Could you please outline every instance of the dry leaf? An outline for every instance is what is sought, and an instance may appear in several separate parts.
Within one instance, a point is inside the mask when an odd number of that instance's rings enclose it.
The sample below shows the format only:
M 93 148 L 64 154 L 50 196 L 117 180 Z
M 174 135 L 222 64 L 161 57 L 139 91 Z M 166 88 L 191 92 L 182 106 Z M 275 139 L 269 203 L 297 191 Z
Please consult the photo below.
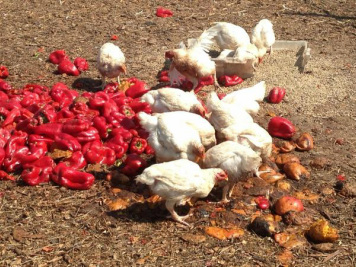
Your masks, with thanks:
M 287 249 L 285 249 L 285 250 L 278 254 L 277 255 L 277 259 L 281 264 L 282 266 L 286 266 L 285 267 L 290 265 L 292 261 L 293 257 L 293 255 L 291 251 Z
M 42 248 L 42 251 L 46 252 L 50 252 L 54 250 L 54 248 L 50 246 L 46 246 Z
M 291 234 L 283 232 L 284 233 L 278 233 L 274 235 L 274 240 L 281 246 L 288 249 L 291 249 L 304 246 L 306 243 L 306 241 L 304 237 L 300 235 L 296 234 Z
M 150 257 L 148 256 L 145 257 L 137 260 L 136 262 L 138 265 L 142 265 L 146 263 L 144 262 Z
M 191 234 L 187 233 L 181 236 L 181 238 L 185 241 L 195 244 L 201 243 L 206 241 L 206 237 L 203 235 L 195 234 Z
M 106 167 L 104 165 L 97 163 L 95 164 L 88 164 L 85 170 L 88 172 L 102 172 L 106 171 Z
M 320 197 L 318 194 L 314 193 L 313 193 L 309 190 L 303 190 L 305 191 L 300 191 L 295 193 L 294 196 L 299 199 L 304 200 L 311 201 L 309 202 L 314 203 L 318 201 Z
M 128 201 L 121 198 L 119 198 L 113 201 L 109 200 L 106 204 L 107 204 L 111 212 L 112 211 L 113 211 L 125 209 L 130 205 Z
M 48 156 L 52 158 L 52 159 L 69 158 L 71 157 L 72 153 L 73 152 L 69 150 L 65 150 L 55 149 L 52 151 L 54 152 L 48 153 Z
M 231 209 L 231 211 L 237 214 L 243 215 L 247 215 L 246 214 L 245 210 L 241 209 Z
M 232 229 L 225 229 L 218 227 L 206 227 L 205 229 L 205 233 L 213 237 L 223 240 L 234 238 L 241 237 L 244 233 L 243 229 L 238 228 Z

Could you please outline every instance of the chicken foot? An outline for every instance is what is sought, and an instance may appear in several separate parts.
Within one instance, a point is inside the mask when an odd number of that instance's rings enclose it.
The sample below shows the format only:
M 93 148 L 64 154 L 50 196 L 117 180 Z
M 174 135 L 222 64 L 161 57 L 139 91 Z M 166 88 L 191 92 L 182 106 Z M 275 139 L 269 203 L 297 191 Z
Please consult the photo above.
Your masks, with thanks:
M 106 79 L 104 75 L 102 75 L 102 80 L 101 89 L 103 90 L 105 88 L 106 84 Z
M 227 197 L 227 195 L 230 199 L 231 198 L 233 190 L 235 186 L 235 183 L 230 184 L 229 182 L 228 184 L 223 187 L 222 196 L 222 200 L 218 203 L 229 203 L 230 201 Z
M 185 216 L 179 216 L 174 209 L 176 202 L 177 201 L 171 201 L 167 200 L 165 204 L 165 205 L 167 209 L 170 213 L 171 215 L 173 220 L 189 227 L 190 227 L 189 223 L 183 221 L 192 215 L 189 214 Z

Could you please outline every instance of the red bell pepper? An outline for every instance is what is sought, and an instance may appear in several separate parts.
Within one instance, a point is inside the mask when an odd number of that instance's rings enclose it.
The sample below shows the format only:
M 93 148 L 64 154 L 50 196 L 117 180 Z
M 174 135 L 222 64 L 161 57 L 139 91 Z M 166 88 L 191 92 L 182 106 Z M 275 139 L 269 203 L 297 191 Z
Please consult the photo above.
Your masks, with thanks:
M 63 150 L 69 150 L 73 152 L 76 151 L 81 150 L 82 147 L 81 146 L 79 142 L 76 138 L 69 134 L 63 133 L 58 133 L 54 138 L 54 142 L 51 147 L 51 151 L 52 151 L 56 148 Z
M 46 105 L 34 114 L 35 119 L 36 118 L 38 118 L 41 123 L 41 124 L 49 122 L 52 123 L 56 121 L 57 117 L 57 113 L 53 106 L 48 104 L 49 105 Z
M 65 51 L 63 50 L 57 50 L 53 52 L 49 55 L 49 61 L 54 64 L 60 64 L 62 60 L 69 60 L 69 57 L 67 56 Z
M 22 106 L 22 107 L 26 108 L 34 103 L 39 102 L 40 100 L 39 94 L 31 92 L 27 92 L 26 95 L 24 92 L 24 96 L 20 103 Z
M 48 87 L 37 84 L 27 84 L 23 87 L 23 91 L 26 92 L 30 92 L 38 94 L 39 96 L 49 94 L 49 89 Z
M 156 16 L 158 17 L 162 17 L 164 18 L 173 16 L 173 12 L 171 10 L 163 8 L 164 7 L 158 7 L 156 11 Z
M 133 98 L 137 98 L 142 96 L 143 94 L 147 93 L 150 89 L 147 84 L 143 81 L 139 80 L 135 78 L 131 78 L 127 81 L 134 83 L 134 84 L 129 87 L 125 92 L 126 96 Z
M 95 116 L 92 121 L 93 125 L 98 131 L 101 138 L 106 139 L 109 135 L 110 130 L 111 132 L 112 126 L 111 124 L 107 124 L 107 119 L 106 121 L 105 117 L 99 116 Z
M 71 167 L 75 169 L 80 169 L 84 168 L 87 164 L 87 161 L 86 161 L 84 156 L 82 152 L 80 151 L 76 151 L 72 153 L 71 157 L 63 161 L 63 162 L 67 164 L 67 166 Z
M 70 111 L 68 106 L 63 108 L 57 113 L 57 121 L 60 121 L 68 119 L 76 117 L 75 116 L 75 114 L 71 111 Z
M 112 82 L 107 84 L 106 85 L 103 91 L 108 94 L 112 94 L 118 91 L 119 89 L 119 84 L 116 82 L 112 83 L 114 82 Z
M 20 101 L 17 100 L 13 98 L 10 99 L 6 100 L 4 100 L 0 99 L 0 107 L 2 107 L 10 111 L 15 108 L 19 109 L 23 107 L 21 106 Z
M 127 142 L 126 143 L 122 135 L 118 134 L 116 134 L 105 143 L 106 146 L 114 150 L 116 155 L 116 158 L 122 158 L 128 149 L 129 146 Z
M 71 108 L 71 110 L 75 115 L 80 114 L 87 114 L 89 110 L 89 108 L 87 104 L 82 102 L 78 102 L 74 104 Z
M 134 137 L 131 142 L 130 145 L 130 150 L 129 148 L 130 153 L 142 154 L 147 146 L 147 142 L 146 140 L 142 138 Z
M 281 102 L 283 99 L 286 93 L 286 90 L 284 88 L 278 87 L 273 87 L 268 96 L 268 101 L 271 103 L 277 104 Z
M 62 131 L 65 133 L 74 135 L 86 130 L 89 129 L 91 123 L 89 121 L 81 119 L 70 119 L 63 124 Z
M 31 134 L 31 136 L 30 134 L 28 138 L 28 142 L 31 146 L 32 143 L 40 142 L 44 142 L 48 145 L 51 145 L 54 141 L 53 139 L 42 136 L 41 135 Z
M 46 142 L 42 141 L 37 141 L 39 142 L 32 143 L 30 144 L 30 148 L 28 152 L 26 153 L 15 153 L 16 157 L 20 160 L 21 164 L 24 164 L 33 162 L 45 155 L 45 154 L 48 150 Z
M 93 97 L 94 93 L 92 92 L 86 92 L 88 91 L 84 92 L 81 94 L 81 96 L 89 99 L 89 98 Z
M 4 179 L 14 181 L 16 180 L 15 177 L 12 176 L 5 172 L 6 171 L 0 170 L 0 180 L 6 180 Z
M 199 82 L 201 85 L 205 86 L 209 85 L 213 85 L 214 83 L 214 79 L 212 75 L 204 77 L 202 77 Z
M 121 127 L 113 129 L 110 133 L 110 136 L 113 137 L 117 135 L 123 136 L 122 137 L 124 142 L 128 143 L 131 142 L 133 135 L 130 131 L 122 127 Z
M 35 127 L 34 128 L 33 133 L 39 135 L 44 135 L 53 138 L 56 136 L 57 136 L 62 133 L 63 124 L 59 123 L 47 123 L 45 124 L 39 125 Z
M 0 80 L 0 90 L 7 92 L 12 89 L 12 86 L 7 82 L 1 79 Z
M 144 152 L 149 155 L 154 155 L 155 154 L 155 150 L 149 145 L 147 143 L 147 145 Z
M 90 98 L 88 103 L 90 108 L 98 110 L 107 102 L 108 102 L 110 98 L 108 94 L 102 91 L 100 91 L 96 93 Z
M 79 76 L 80 74 L 79 70 L 77 68 L 70 60 L 66 59 L 65 59 L 61 61 L 58 66 L 58 71 L 60 74 L 64 74 L 64 73 L 68 75 L 75 76 Z
M 137 136 L 147 140 L 149 136 L 149 132 L 148 132 L 144 129 L 143 128 L 139 128 L 138 130 L 137 128 Z
M 53 100 L 59 103 L 60 103 L 60 108 L 62 108 L 68 106 L 72 103 L 75 98 L 79 96 L 79 93 L 74 90 L 70 90 L 65 84 L 59 82 L 54 85 L 53 86 L 50 92 L 50 95 Z
M 236 75 L 229 76 L 227 75 L 223 75 L 218 78 L 219 83 L 226 87 L 231 86 L 238 85 L 236 84 L 241 84 L 243 81 L 244 80 Z
M 1 125 L 3 125 L 0 127 L 4 127 L 8 125 L 13 123 L 16 117 L 21 115 L 21 113 L 19 109 L 12 109 L 7 115 L 5 120 L 3 121 Z
M 89 69 L 89 65 L 87 61 L 86 60 L 86 59 L 79 57 L 77 57 L 76 59 L 75 57 L 74 64 L 79 71 L 81 72 L 85 71 Z
M 24 165 L 24 170 L 21 175 L 23 181 L 29 185 L 33 186 L 38 184 L 43 183 L 49 182 L 51 176 L 55 165 L 53 159 L 47 156 L 44 156 L 39 159 L 29 164 Z
M 6 157 L 10 157 L 15 154 L 15 153 L 19 147 L 24 147 L 27 141 L 28 135 L 26 132 L 19 131 L 15 131 L 8 140 L 7 145 L 6 143 L 5 149 Z
M 135 113 L 130 106 L 126 105 L 122 105 L 119 109 L 120 112 L 128 118 L 133 118 L 135 115 Z
M 84 145 L 82 152 L 83 152 L 84 156 L 88 163 L 96 163 L 109 165 L 113 165 L 115 162 L 116 158 L 115 151 L 112 149 L 108 147 L 103 145 L 100 140 L 95 140 L 97 141 L 89 142 Z
M 2 164 L 5 158 L 5 151 L 3 147 L 0 147 L 0 166 L 2 166 Z
M 121 107 L 122 105 L 126 105 L 133 101 L 134 100 L 130 97 L 123 96 L 121 95 L 116 95 L 118 96 L 114 96 L 113 95 L 112 100 L 114 100 L 118 107 Z
M 9 72 L 7 68 L 4 66 L 0 66 L 0 78 L 3 79 L 7 78 L 9 76 Z
M 296 131 L 294 126 L 292 122 L 289 121 L 289 120 L 282 117 L 272 117 L 268 124 L 268 131 L 270 135 L 274 137 L 278 137 L 286 139 L 290 139 L 295 133 Z
M 10 131 L 6 130 L 7 129 L 0 128 L 0 148 L 4 148 L 11 136 L 11 135 Z
M 74 135 L 79 142 L 79 143 L 84 144 L 88 142 L 91 142 L 96 140 L 100 140 L 100 136 L 98 131 L 94 126 L 93 128 L 92 126 L 87 129 L 88 130 L 82 131 Z
M 125 160 L 123 166 L 123 167 L 120 171 L 124 174 L 128 176 L 133 176 L 137 175 L 143 171 L 147 166 L 147 162 L 137 154 L 129 154 Z
M 102 107 L 101 111 L 101 115 L 107 118 L 111 115 L 112 112 L 116 112 L 119 111 L 119 108 L 115 102 L 111 99 L 109 99 Z
M 53 173 L 51 176 L 51 180 L 56 183 L 67 188 L 81 190 L 86 190 L 90 188 L 93 184 L 95 180 L 95 178 L 92 174 L 84 172 L 79 171 L 71 167 L 69 167 L 64 163 L 60 163 L 54 168 Z
M 134 101 L 128 104 L 130 107 L 135 113 L 144 112 L 148 114 L 151 114 L 152 112 L 151 108 L 149 104 L 150 103 L 144 102 Z
M 2 101 L 6 101 L 10 98 L 8 96 L 5 92 L 1 91 L 0 92 L 0 98 Z

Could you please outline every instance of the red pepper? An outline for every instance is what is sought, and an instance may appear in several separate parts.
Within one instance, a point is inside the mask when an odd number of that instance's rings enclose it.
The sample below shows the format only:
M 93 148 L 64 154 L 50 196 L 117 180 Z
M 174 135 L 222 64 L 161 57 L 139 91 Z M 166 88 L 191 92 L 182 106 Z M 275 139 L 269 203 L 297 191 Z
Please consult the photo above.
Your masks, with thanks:
M 169 82 L 170 80 L 168 75 L 168 71 L 166 69 L 165 71 L 161 71 L 159 74 L 158 78 L 159 82 Z
M 125 118 L 127 118 L 123 114 L 117 111 L 116 112 L 112 112 L 110 115 L 110 116 L 104 118 L 106 118 L 108 123 L 113 125 L 114 127 L 118 127 L 120 126 L 120 122 Z
M 57 121 L 61 121 L 59 120 L 74 118 L 75 116 L 75 114 L 71 111 L 70 111 L 68 106 L 63 108 L 57 113 Z
M 115 102 L 111 99 L 109 99 L 102 107 L 101 111 L 101 115 L 105 117 L 106 118 L 110 117 L 112 112 L 116 112 L 119 111 L 119 108 Z
M 131 142 L 133 135 L 130 131 L 122 127 L 121 127 L 113 129 L 110 133 L 110 136 L 115 137 L 117 135 L 123 136 L 122 137 L 124 142 L 128 143 Z
M 79 70 L 77 68 L 70 60 L 65 59 L 61 61 L 58 66 L 58 71 L 60 74 L 64 74 L 64 73 L 68 75 L 75 76 L 79 76 L 80 74 Z
M 2 123 L 2 127 L 6 127 L 5 126 L 13 123 L 16 117 L 21 115 L 21 113 L 19 109 L 12 109 L 7 115 L 5 120 Z
M 38 94 L 37 93 L 27 92 L 24 96 L 20 103 L 22 106 L 23 107 L 25 108 L 33 104 L 34 103 L 39 102 L 40 98 Z
M 119 84 L 116 82 L 112 82 L 107 84 L 106 85 L 103 91 L 108 94 L 112 94 L 117 92 L 119 89 Z M 121 93 L 123 94 L 122 91 Z
M 266 197 L 262 196 L 259 196 L 254 200 L 257 205 L 258 208 L 262 210 L 265 210 L 269 208 L 270 204 L 269 205 L 269 201 Z
M 69 57 L 67 56 L 65 51 L 63 50 L 57 50 L 53 52 L 49 55 L 49 61 L 54 64 L 58 64 L 63 60 L 69 60 Z
M 6 130 L 7 129 L 0 128 L 0 148 L 4 148 L 11 136 L 11 135 L 10 131 Z
M 100 91 L 96 93 L 90 98 L 89 99 L 89 103 L 88 103 L 90 108 L 98 110 L 99 108 L 103 107 L 104 104 L 109 101 L 110 98 L 108 94 L 102 91 Z
M 135 115 L 135 113 L 130 106 L 126 105 L 122 105 L 119 109 L 120 112 L 128 118 L 133 118 Z
M 81 96 L 89 99 L 90 98 L 95 94 L 92 92 L 86 92 L 88 91 L 84 92 L 81 94 Z
M 26 132 L 19 131 L 15 131 L 9 139 L 5 147 L 6 157 L 10 157 L 15 154 L 15 153 L 19 147 L 23 147 L 27 141 L 28 135 Z
M 51 123 L 55 122 L 57 117 L 57 113 L 53 107 L 54 106 L 47 104 L 49 105 L 46 105 L 38 111 L 34 115 L 35 118 L 39 118 L 39 121 L 43 123 L 41 124 L 49 122 Z
M 142 154 L 144 151 L 147 145 L 147 141 L 146 140 L 142 138 L 134 137 L 131 142 L 130 145 L 130 150 L 129 148 L 130 153 Z
M 273 87 L 268 96 L 268 101 L 271 103 L 277 104 L 281 102 L 283 99 L 286 93 L 286 90 L 284 88 L 278 87 Z
M 122 158 L 128 149 L 129 146 L 127 142 L 126 142 L 121 134 L 117 134 L 115 135 L 107 141 L 105 145 L 108 147 L 109 147 L 114 150 L 116 154 L 116 158 Z
M 26 92 L 30 92 L 35 93 L 39 95 L 45 95 L 49 93 L 49 89 L 48 87 L 36 84 L 27 84 L 23 87 L 23 91 Z
M 76 59 L 75 57 L 74 64 L 76 67 L 80 72 L 88 70 L 89 66 L 88 61 L 87 63 L 86 59 L 79 57 L 77 57 Z
M 151 114 L 152 112 L 151 108 L 149 104 L 150 103 L 144 102 L 134 101 L 128 104 L 135 113 L 144 112 L 148 114 Z
M 76 151 L 81 150 L 82 147 L 81 146 L 79 142 L 76 138 L 69 134 L 63 133 L 58 133 L 54 138 L 54 142 L 51 147 L 51 151 L 52 151 L 56 148 L 63 150 L 69 150 L 73 152 Z
M 53 139 L 44 137 L 44 136 L 34 134 L 30 134 L 32 135 L 29 135 L 28 139 L 28 143 L 30 144 L 38 142 L 44 142 L 48 145 L 51 145 L 54 141 Z
M 289 139 L 294 135 L 296 131 L 294 126 L 292 122 L 289 121 L 289 120 L 282 117 L 272 117 L 268 124 L 268 131 L 270 135 L 274 137 L 278 137 L 282 138 Z
M 93 125 L 98 131 L 101 138 L 106 139 L 109 135 L 110 130 L 111 132 L 112 125 L 108 124 L 107 123 L 107 119 L 106 121 L 105 117 L 99 116 L 95 116 L 92 121 Z
M 138 155 L 136 154 L 129 154 L 125 160 L 123 165 L 125 166 L 120 170 L 123 174 L 130 176 L 134 176 L 137 175 L 143 171 L 147 166 L 147 162 Z
M 0 166 L 2 166 L 2 164 L 5 158 L 5 151 L 3 147 L 0 147 Z
M 72 153 L 71 157 L 63 161 L 65 163 L 70 167 L 74 168 L 75 169 L 80 169 L 84 168 L 87 164 L 87 163 L 83 154 L 81 151 L 76 151 Z
M 116 95 L 112 97 L 112 100 L 114 100 L 118 107 L 123 106 L 121 105 L 126 105 L 133 101 L 134 100 L 130 97 L 127 97 L 123 95 Z
M 137 131 L 138 136 L 146 140 L 147 140 L 147 139 L 149 136 L 149 132 L 148 132 L 142 128 L 139 128 Z
M 0 66 L 0 78 L 3 79 L 7 78 L 9 76 L 9 72 L 7 68 L 4 66 Z
M 28 152 L 26 153 L 16 153 L 16 157 L 20 160 L 21 164 L 24 164 L 33 162 L 45 155 L 45 154 L 47 151 L 48 150 L 46 142 L 42 141 L 37 141 L 39 142 L 32 143 L 30 144 L 30 148 Z
M 1 98 L 0 103 L 0 107 L 2 107 L 10 111 L 15 108 L 19 109 L 23 107 L 21 106 L 20 102 L 13 98 L 10 99 L 6 100 L 2 100 Z
M 7 94 L 2 91 L 0 91 L 0 99 L 3 101 L 7 101 L 9 98 Z
M 236 75 L 229 76 L 227 75 L 223 75 L 218 78 L 219 83 L 226 87 L 231 86 L 238 85 L 236 84 L 241 84 L 243 81 L 244 80 Z
M 30 164 L 24 165 L 24 170 L 21 175 L 22 178 L 24 182 L 31 186 L 33 186 L 37 185 L 41 183 L 45 183 L 49 182 L 51 176 L 55 165 L 53 159 L 47 156 L 42 157 L 36 161 Z
M 203 77 L 201 78 L 199 82 L 200 82 L 201 85 L 205 86 L 209 85 L 213 85 L 214 83 L 214 79 L 212 75 L 209 75 L 211 76 Z
M 69 167 L 64 163 L 59 163 L 54 169 L 53 173 L 51 177 L 51 180 L 56 183 L 67 188 L 81 190 L 86 190 L 90 188 L 93 184 L 95 180 L 95 178 L 92 174 L 84 172 L 79 171 L 71 167 Z
M 57 136 L 62 133 L 63 124 L 59 123 L 45 123 L 47 124 L 42 124 L 35 127 L 34 128 L 33 133 L 39 135 L 44 135 L 53 138 L 56 136 Z
M 154 155 L 155 154 L 155 150 L 149 145 L 147 143 L 147 145 L 145 149 L 145 153 L 149 155 Z
M 90 125 L 90 122 L 86 120 L 80 119 L 72 119 L 67 121 L 63 124 L 62 131 L 65 133 L 74 135 L 86 130 L 89 129 Z
M 68 106 L 72 103 L 75 98 L 79 96 L 79 93 L 74 90 L 70 90 L 65 84 L 59 82 L 54 85 L 53 86 L 50 92 L 50 95 L 53 100 L 59 103 L 60 103 L 60 108 L 62 108 Z
M 131 82 L 135 83 L 129 87 L 125 92 L 126 96 L 133 98 L 137 98 L 142 96 L 143 94 L 147 93 L 150 89 L 146 83 L 135 78 L 131 78 L 127 80 L 130 82 Z
M 0 180 L 6 180 L 4 179 L 14 181 L 16 180 L 15 177 L 12 176 L 5 172 L 6 171 L 0 170 Z
M 97 141 L 90 142 L 85 145 L 84 146 L 82 151 L 83 151 L 84 156 L 88 163 L 96 163 L 109 165 L 113 165 L 115 162 L 116 158 L 115 151 L 112 149 L 108 147 L 103 145 L 100 140 L 95 140 Z
M 1 79 L 0 80 L 0 90 L 7 92 L 12 89 L 11 85 L 5 81 Z
M 21 169 L 22 165 L 22 164 L 19 158 L 18 157 L 19 154 L 23 154 L 28 153 L 28 147 L 26 146 L 21 146 L 17 147 L 15 152 L 11 155 L 6 155 L 6 156 L 3 162 L 3 167 L 5 171 L 9 172 L 13 172 L 18 170 Z M 6 154 L 6 151 L 5 152 Z
M 84 144 L 88 142 L 91 142 L 96 140 L 100 140 L 100 136 L 98 131 L 94 126 L 93 128 L 92 126 L 87 129 L 88 130 L 82 131 L 74 135 L 79 142 L 79 143 Z
M 74 104 L 71 108 L 71 110 L 75 115 L 80 114 L 87 114 L 89 110 L 89 108 L 87 104 L 82 102 L 78 102 Z
M 171 10 L 163 8 L 164 7 L 158 7 L 156 11 L 156 16 L 166 18 L 166 17 L 170 17 L 173 16 L 173 12 Z

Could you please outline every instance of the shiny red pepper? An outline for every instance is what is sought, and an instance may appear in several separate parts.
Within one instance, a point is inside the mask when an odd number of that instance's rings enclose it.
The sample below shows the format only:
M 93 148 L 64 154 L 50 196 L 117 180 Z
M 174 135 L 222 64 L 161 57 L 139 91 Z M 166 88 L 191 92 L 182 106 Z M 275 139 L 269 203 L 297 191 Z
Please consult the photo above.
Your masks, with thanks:
M 10 111 L 15 108 L 19 109 L 22 108 L 22 107 L 19 101 L 13 98 L 6 100 L 0 99 L 0 107 L 2 107 Z
M 29 151 L 26 153 L 17 153 L 15 154 L 18 159 L 20 160 L 21 164 L 24 164 L 33 162 L 45 155 L 45 154 L 48 150 L 46 142 L 42 141 L 37 141 L 39 142 L 31 143 L 30 146 Z
M 286 90 L 284 88 L 278 87 L 273 87 L 268 96 L 268 101 L 271 103 L 277 104 L 281 102 L 283 99 L 286 93 Z
M 19 147 L 24 147 L 27 141 L 28 135 L 26 132 L 18 131 L 14 131 L 16 132 L 13 132 L 6 145 L 5 148 L 6 157 L 10 157 L 13 156 Z
M 60 103 L 60 108 L 62 108 L 68 106 L 72 103 L 75 98 L 79 96 L 79 93 L 74 90 L 70 90 L 65 84 L 59 82 L 54 85 L 53 86 L 50 92 L 50 95 L 53 100 L 59 103 Z
M 112 100 L 114 100 L 118 107 L 123 106 L 121 105 L 126 105 L 132 102 L 134 100 L 130 97 L 126 97 L 121 95 L 122 96 L 118 95 L 120 96 L 114 96 L 113 95 Z
M 24 96 L 20 103 L 22 106 L 23 107 L 25 108 L 35 103 L 40 101 L 40 98 L 38 94 L 37 93 L 29 92 L 29 90 L 26 94 L 24 91 Z
M 101 115 L 105 117 L 106 118 L 110 117 L 112 112 L 116 112 L 119 111 L 119 107 L 117 105 L 114 100 L 110 99 L 102 106 L 101 113 Z
M 120 112 L 128 118 L 133 118 L 135 115 L 135 113 L 130 106 L 126 105 L 122 105 L 119 109 Z
M 87 163 L 83 154 L 81 151 L 76 151 L 72 153 L 71 157 L 63 161 L 63 162 L 67 164 L 67 166 L 71 167 L 75 169 L 80 169 L 84 168 L 87 164 Z
M 100 140 L 100 136 L 98 130 L 94 127 L 90 126 L 87 130 L 79 132 L 80 133 L 74 134 L 74 135 L 79 142 L 79 143 L 84 144 L 88 142 L 91 142 L 96 140 Z
M 9 98 L 7 94 L 2 91 L 0 91 L 0 99 L 3 101 L 7 101 Z
M 88 103 L 90 108 L 98 110 L 99 108 L 103 107 L 103 106 L 110 98 L 108 94 L 102 91 L 100 91 L 96 93 L 90 98 Z
M 107 119 L 106 121 L 105 117 L 99 116 L 95 116 L 92 121 L 93 125 L 98 131 L 101 138 L 106 139 L 109 135 L 110 130 L 111 132 L 112 126 L 113 125 L 107 124 Z
M 49 55 L 49 61 L 54 64 L 58 64 L 57 65 L 64 59 L 69 60 L 69 57 L 67 56 L 65 51 L 63 50 L 57 50 L 53 52 Z
M 117 134 L 110 139 L 104 144 L 108 147 L 114 150 L 117 158 L 119 159 L 122 158 L 128 149 L 129 146 L 127 142 L 126 143 L 122 135 L 118 134 Z
M 71 111 L 70 111 L 68 106 L 63 108 L 57 113 L 57 120 L 60 121 L 68 119 L 76 117 L 75 116 L 75 114 Z
M 128 103 L 128 104 L 135 113 L 144 112 L 148 114 L 151 114 L 152 112 L 151 108 L 149 104 L 150 103 L 144 102 L 134 101 L 130 103 Z
M 115 162 L 116 158 L 115 151 L 112 149 L 108 147 L 103 145 L 100 140 L 95 140 L 97 141 L 89 142 L 83 146 L 83 150 L 82 151 L 84 155 L 84 156 L 88 163 L 96 163 L 109 165 L 113 165 Z
M 147 142 L 146 140 L 142 138 L 134 137 L 131 142 L 130 145 L 130 150 L 129 148 L 130 153 L 142 154 L 145 150 L 147 146 Z
M 2 122 L 1 127 L 5 127 L 5 126 L 13 123 L 16 117 L 21 115 L 21 113 L 19 109 L 12 109 L 7 115 L 5 120 Z
M 81 146 L 79 142 L 76 138 L 69 134 L 64 133 L 60 133 L 54 137 L 54 142 L 51 147 L 51 151 L 52 151 L 56 148 L 63 150 L 69 150 L 73 152 L 76 151 L 81 150 L 82 147 Z
M 95 180 L 95 178 L 92 174 L 84 172 L 79 171 L 71 167 L 69 167 L 64 163 L 60 163 L 54 168 L 53 173 L 51 176 L 51 180 L 56 183 L 67 188 L 81 190 L 86 190 L 90 188 L 93 184 Z
M 74 62 L 73 62 L 77 69 L 81 72 L 85 71 L 89 69 L 89 65 L 86 59 L 79 57 L 78 57 L 74 59 Z
M 86 130 L 88 130 L 90 126 L 90 122 L 86 120 L 80 119 L 70 119 L 63 124 L 62 131 L 63 132 L 65 133 L 74 135 Z
M 227 75 L 223 75 L 218 78 L 219 83 L 226 87 L 231 86 L 238 85 L 236 84 L 241 84 L 243 81 L 244 80 L 236 75 L 229 76 Z
M 0 180 L 9 180 L 14 181 L 16 180 L 15 177 L 12 176 L 5 172 L 6 171 L 0 170 Z
M 53 138 L 61 133 L 62 133 L 63 124 L 59 123 L 45 123 L 47 124 L 42 124 L 35 127 L 34 128 L 33 133 L 34 131 L 34 134 L 47 136 Z
M 155 154 L 155 150 L 149 145 L 147 143 L 147 145 L 144 152 L 149 155 L 154 155 Z
M 164 18 L 173 16 L 173 12 L 171 10 L 163 8 L 164 7 L 158 7 L 156 11 L 156 16 L 158 17 L 162 17 Z
M 103 91 L 108 94 L 112 94 L 118 91 L 119 87 L 119 85 L 116 81 L 115 83 L 112 82 L 107 84 L 106 85 Z
M 11 90 L 12 87 L 11 86 L 9 83 L 1 79 L 0 80 L 0 90 L 7 92 L 10 90 Z
M 113 129 L 110 133 L 110 136 L 113 137 L 117 135 L 118 135 L 122 136 L 123 140 L 127 143 L 131 142 L 133 135 L 130 131 L 122 127 L 121 127 Z
M 2 164 L 5 158 L 5 151 L 3 147 L 0 147 L 0 166 L 2 166 Z
M 137 175 L 143 171 L 147 166 L 147 162 L 137 154 L 129 154 L 125 160 L 123 164 L 123 168 L 120 171 L 124 174 L 129 176 L 133 176 Z
M 76 76 L 80 75 L 80 71 L 77 68 L 71 61 L 67 59 L 63 59 L 59 64 L 58 67 L 58 71 L 60 74 L 64 74 L 64 73 L 68 75 L 75 76 Z
M 29 135 L 28 139 L 28 143 L 30 144 L 38 142 L 44 142 L 48 145 L 51 145 L 54 141 L 53 139 L 45 137 L 41 135 L 32 134 L 30 135 Z
M 0 78 L 3 79 L 7 78 L 9 76 L 9 72 L 7 68 L 4 66 L 0 66 Z
M 37 185 L 41 183 L 45 183 L 49 182 L 52 173 L 55 165 L 53 159 L 47 156 L 44 156 L 32 163 L 24 165 L 24 169 L 21 175 L 21 177 L 25 183 L 31 186 L 33 186 Z
M 35 119 L 36 118 L 39 118 L 42 123 L 44 123 L 51 122 L 49 123 L 55 122 L 57 117 L 57 113 L 53 106 L 48 104 L 49 105 L 46 105 L 34 114 Z
M 147 84 L 143 81 L 139 80 L 135 78 L 131 78 L 127 80 L 129 81 L 129 82 L 134 84 L 129 87 L 125 92 L 126 96 L 133 98 L 137 98 L 142 96 L 143 94 L 147 93 L 150 89 Z
M 9 131 L 5 129 L 0 128 L 0 148 L 4 148 L 11 136 L 11 135 L 10 131 Z
M 296 131 L 294 126 L 292 122 L 289 121 L 289 120 L 282 117 L 272 117 L 268 124 L 268 131 L 270 135 L 274 137 L 278 137 L 286 139 L 290 139 L 295 133 Z

